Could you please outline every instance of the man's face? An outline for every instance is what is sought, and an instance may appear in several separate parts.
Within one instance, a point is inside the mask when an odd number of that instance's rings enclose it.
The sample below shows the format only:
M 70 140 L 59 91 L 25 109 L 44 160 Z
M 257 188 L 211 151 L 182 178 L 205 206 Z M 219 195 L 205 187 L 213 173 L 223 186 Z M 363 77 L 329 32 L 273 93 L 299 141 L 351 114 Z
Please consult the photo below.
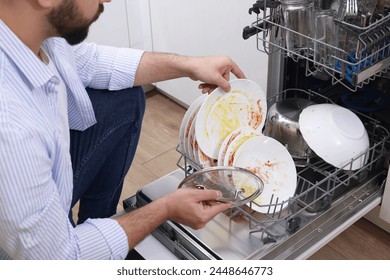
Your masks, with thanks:
M 90 25 L 95 21 L 96 21 L 104 9 L 103 4 L 99 4 L 95 13 L 90 19 L 84 16 L 77 5 L 75 0 L 64 0 L 61 4 L 50 12 L 48 16 L 48 20 L 55 32 L 57 36 L 63 37 L 69 44 L 74 45 L 80 43 L 85 40 L 88 34 Z

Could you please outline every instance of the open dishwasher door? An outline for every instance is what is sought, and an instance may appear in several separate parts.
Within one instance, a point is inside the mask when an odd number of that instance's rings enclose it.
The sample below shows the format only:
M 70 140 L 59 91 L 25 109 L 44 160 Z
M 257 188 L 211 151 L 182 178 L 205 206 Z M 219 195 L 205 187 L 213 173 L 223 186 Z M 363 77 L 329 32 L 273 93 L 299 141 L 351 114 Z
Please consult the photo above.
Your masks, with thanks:
M 337 200 L 332 202 L 330 207 L 314 214 L 304 210 L 298 215 L 294 216 L 293 221 L 280 219 L 273 222 L 268 217 L 265 223 L 248 213 L 248 209 L 239 208 L 220 214 L 202 229 L 194 230 L 185 226 L 171 222 L 164 223 L 134 249 L 146 259 L 223 259 L 227 260 L 238 259 L 306 259 L 380 203 L 382 191 L 383 174 L 377 174 L 359 186 L 351 189 Z M 167 193 L 174 191 L 185 176 L 184 170 L 179 169 L 142 188 L 137 195 L 124 201 L 124 205 L 128 209 L 139 207 Z

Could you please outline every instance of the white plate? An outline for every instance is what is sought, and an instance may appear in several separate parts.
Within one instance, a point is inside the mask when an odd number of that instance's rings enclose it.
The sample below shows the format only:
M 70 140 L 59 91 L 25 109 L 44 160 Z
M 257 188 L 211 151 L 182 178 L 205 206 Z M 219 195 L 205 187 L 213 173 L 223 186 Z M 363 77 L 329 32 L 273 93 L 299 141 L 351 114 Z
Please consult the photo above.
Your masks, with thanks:
M 217 166 L 217 160 L 209 157 L 203 152 L 199 146 L 198 147 L 198 159 L 201 167 L 204 168 L 212 167 Z
M 231 90 L 228 94 L 219 88 L 213 91 L 203 103 L 198 113 L 195 131 L 199 146 L 208 157 L 217 159 L 220 148 L 225 138 L 233 131 L 240 128 L 251 127 L 256 130 L 261 131 L 264 125 L 267 111 L 266 94 L 258 84 L 250 80 L 242 79 L 230 81 Z
M 191 124 L 189 130 L 188 128 L 188 133 L 186 137 L 185 145 L 185 149 L 187 157 L 194 162 L 198 164 L 199 164 L 198 156 L 198 152 L 197 151 L 195 155 L 195 143 L 196 139 L 195 132 L 195 125 L 196 119 L 194 118 Z
M 207 94 L 202 94 L 204 95 L 199 96 L 190 106 L 184 115 L 181 124 L 179 134 L 179 149 L 182 153 L 186 153 L 185 148 L 186 135 L 188 123 L 190 120 L 194 118 L 194 111 L 198 112 L 202 103 L 205 101 L 208 96 Z
M 267 213 L 272 199 L 272 203 L 281 203 L 294 196 L 297 184 L 297 175 L 294 162 L 290 154 L 285 147 L 276 140 L 266 136 L 257 136 L 248 140 L 239 147 L 236 152 L 233 165 L 239 167 L 246 168 L 256 173 L 263 181 L 264 185 L 264 189 L 262 193 L 254 202 L 259 205 L 266 205 L 264 206 L 259 206 L 252 204 L 253 210 L 263 213 Z M 271 207 L 271 211 L 280 211 L 288 205 L 284 202 L 283 205 L 275 208 Z
M 224 163 L 225 155 L 229 146 L 236 137 L 241 133 L 242 129 L 240 127 L 239 129 L 232 131 L 225 139 L 221 145 L 218 156 L 218 166 L 224 166 Z
M 201 166 L 201 164 L 199 158 L 199 147 L 196 139 L 196 135 L 194 135 L 193 152 L 194 161 L 200 166 Z
M 232 166 L 234 161 L 235 155 L 239 147 L 245 142 L 253 137 L 262 135 L 262 133 L 256 130 L 249 128 L 247 128 L 242 130 L 240 134 L 236 136 L 227 148 L 224 158 L 224 166 Z

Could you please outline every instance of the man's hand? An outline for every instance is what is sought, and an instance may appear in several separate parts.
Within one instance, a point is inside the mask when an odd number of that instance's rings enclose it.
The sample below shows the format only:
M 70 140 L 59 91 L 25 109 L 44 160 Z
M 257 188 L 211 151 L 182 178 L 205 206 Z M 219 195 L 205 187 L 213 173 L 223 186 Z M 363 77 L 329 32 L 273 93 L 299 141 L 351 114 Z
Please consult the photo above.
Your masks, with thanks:
M 219 87 L 226 92 L 230 91 L 230 73 L 232 73 L 238 78 L 245 78 L 244 73 L 232 59 L 226 56 L 213 56 L 211 57 L 193 57 L 190 61 L 192 64 L 190 78 L 197 81 L 198 80 L 203 82 L 199 86 L 203 93 L 209 93 L 213 90 L 218 86 Z
M 168 219 L 192 227 L 190 228 L 198 229 L 202 228 L 213 218 L 218 214 L 228 209 L 230 204 L 215 202 L 222 197 L 221 192 L 213 190 L 178 189 L 178 190 L 170 194 L 163 198 L 167 211 L 167 215 Z
M 180 189 L 140 208 L 115 218 L 124 230 L 128 238 L 129 248 L 133 248 L 143 239 L 160 225 L 168 220 L 171 220 L 191 227 L 195 229 L 199 229 L 203 227 L 214 217 L 218 214 L 228 209 L 230 205 L 227 203 L 219 203 L 215 201 L 222 197 L 220 191 L 210 190 L 201 190 Z

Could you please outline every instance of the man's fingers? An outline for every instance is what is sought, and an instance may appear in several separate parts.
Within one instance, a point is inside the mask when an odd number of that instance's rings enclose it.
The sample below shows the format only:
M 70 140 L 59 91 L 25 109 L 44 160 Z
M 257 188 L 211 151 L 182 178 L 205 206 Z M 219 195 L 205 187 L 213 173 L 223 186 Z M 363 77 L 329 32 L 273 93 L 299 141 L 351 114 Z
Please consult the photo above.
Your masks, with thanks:
M 226 78 L 225 78 L 221 76 L 216 83 L 223 91 L 228 92 L 231 90 L 229 79 L 228 77 Z
M 207 201 L 215 201 L 220 199 L 221 197 L 222 199 L 222 193 L 219 191 L 214 190 L 210 190 L 204 189 L 206 190 L 192 190 L 194 193 L 194 197 L 198 202 Z
M 232 73 L 239 79 L 245 79 L 246 77 L 243 71 L 239 68 L 237 64 L 234 64 L 231 70 Z
M 201 88 L 202 93 L 210 93 L 218 86 L 204 83 L 202 85 L 201 83 L 198 87 L 200 90 Z

